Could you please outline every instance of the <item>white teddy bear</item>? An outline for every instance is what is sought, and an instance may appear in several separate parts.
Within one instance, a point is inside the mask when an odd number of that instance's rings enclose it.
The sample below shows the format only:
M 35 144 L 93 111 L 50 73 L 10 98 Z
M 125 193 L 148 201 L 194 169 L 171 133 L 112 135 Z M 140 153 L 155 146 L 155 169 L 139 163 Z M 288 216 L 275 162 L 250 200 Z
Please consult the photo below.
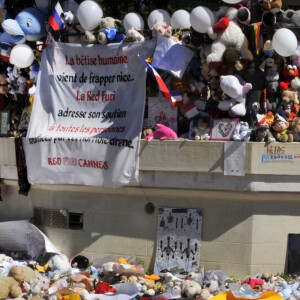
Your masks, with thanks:
M 230 115 L 235 116 L 245 116 L 246 112 L 246 95 L 252 88 L 252 84 L 247 82 L 244 86 L 239 82 L 238 78 L 232 75 L 226 75 L 220 77 L 220 86 L 223 92 L 232 98 L 228 100 L 224 100 L 219 103 L 218 108 L 222 111 L 228 111 Z
M 253 56 L 248 47 L 248 41 L 246 37 L 240 27 L 238 23 L 237 18 L 238 8 L 230 7 L 226 10 L 225 17 L 220 20 L 221 24 L 217 23 L 212 27 L 209 28 L 207 33 L 212 40 L 214 40 L 211 47 L 211 53 L 207 57 L 207 63 L 221 63 L 223 54 L 227 47 L 234 47 L 240 52 L 242 60 L 243 59 L 253 60 Z
M 129 29 L 126 33 L 126 35 L 124 39 L 125 42 L 143 42 L 145 39 L 143 35 L 135 29 L 133 28 Z

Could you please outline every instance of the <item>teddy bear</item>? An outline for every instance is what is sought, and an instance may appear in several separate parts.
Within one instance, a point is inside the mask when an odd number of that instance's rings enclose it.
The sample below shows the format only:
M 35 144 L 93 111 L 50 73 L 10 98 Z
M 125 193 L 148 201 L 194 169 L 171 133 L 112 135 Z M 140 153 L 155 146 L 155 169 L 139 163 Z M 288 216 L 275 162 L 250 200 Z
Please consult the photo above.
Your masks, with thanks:
M 110 43 L 117 43 L 121 42 L 124 38 L 126 34 L 120 33 L 118 33 L 118 28 L 121 24 L 121 21 L 113 18 L 111 17 L 106 17 L 101 19 L 99 33 L 97 39 L 99 43 L 104 45 Z
M 7 78 L 6 74 L 0 74 L 0 94 L 6 95 L 9 91 L 8 82 L 7 83 Z
M 191 299 L 195 296 L 200 294 L 202 289 L 199 283 L 195 281 L 186 279 L 188 280 L 183 280 L 182 284 L 181 285 L 181 295 L 184 296 L 184 294 L 187 298 Z
M 28 282 L 29 284 L 30 280 L 31 280 L 36 278 L 36 274 L 34 270 L 27 266 L 13 266 L 10 271 L 8 275 L 16 280 L 21 283 L 23 281 Z
M 291 131 L 293 136 L 293 141 L 295 142 L 299 142 L 300 140 L 300 117 L 296 117 L 291 121 L 290 125 L 291 127 Z
M 239 82 L 238 78 L 232 75 L 225 75 L 220 77 L 220 86 L 223 92 L 231 98 L 228 100 L 224 100 L 219 103 L 218 108 L 222 111 L 228 111 L 231 115 L 238 116 L 245 116 L 246 112 L 246 95 L 252 88 L 252 84 L 247 82 L 244 86 Z
M 289 122 L 279 115 L 276 115 L 273 123 L 272 128 L 274 132 L 274 136 L 276 139 L 277 140 L 281 142 L 293 142 L 293 136 L 288 129 L 289 127 Z
M 269 125 L 267 124 L 262 124 L 264 125 L 260 125 L 257 129 L 256 127 L 255 134 L 255 141 L 260 142 L 271 142 L 275 141 L 275 139 L 270 131 Z
M 296 95 L 294 91 L 288 90 L 283 90 L 282 93 L 282 103 L 285 114 L 287 116 L 288 120 L 292 120 L 299 112 L 299 101 L 296 97 Z
M 252 131 L 251 130 L 249 127 L 249 124 L 246 122 L 239 122 L 236 126 L 234 131 L 233 138 L 234 141 L 249 141 L 251 136 Z
M 196 300 L 208 300 L 214 297 L 215 296 L 211 293 L 210 292 L 207 288 L 203 288 L 200 294 L 200 296 L 196 296 L 196 298 L 195 296 Z
M 222 64 L 222 57 L 227 47 L 234 47 L 240 52 L 241 58 L 246 60 L 253 61 L 253 56 L 251 52 L 248 48 L 248 41 L 241 28 L 239 24 L 237 19 L 238 9 L 233 7 L 229 7 L 226 11 L 225 16 L 219 20 L 216 24 L 209 28 L 207 33 L 209 37 L 213 40 L 211 47 L 211 53 L 207 57 L 207 64 Z
M 241 57 L 240 53 L 236 48 L 232 47 L 228 47 L 224 52 L 222 57 L 222 61 L 225 66 L 229 75 L 235 72 L 236 71 L 242 71 L 244 68 L 244 66 L 242 62 L 241 61 Z
M 212 270 L 204 273 L 203 284 L 203 288 L 206 288 L 211 294 L 216 295 L 220 293 L 221 292 L 225 291 L 225 281 L 227 277 L 224 271 L 220 270 Z
M 133 28 L 129 29 L 126 33 L 126 34 L 124 38 L 124 42 L 143 42 L 145 39 L 143 35 L 135 29 Z
M 282 6 L 282 0 L 263 0 L 263 5 L 264 9 L 268 10 L 269 11 L 275 9 L 280 10 Z
M 201 289 L 202 291 L 200 284 L 195 281 L 189 280 L 184 280 L 181 285 L 181 291 L 182 295 L 185 295 L 186 297 L 191 299 L 192 298 L 196 295 L 201 293 Z
M 9 276 L 0 276 L 0 299 L 4 298 L 8 298 L 10 296 L 14 298 L 15 298 L 21 295 L 22 294 L 22 290 L 18 281 L 17 281 L 13 278 Z
M 291 81 L 291 87 L 296 93 L 296 98 L 298 98 L 300 93 L 300 78 L 298 77 L 297 77 Z

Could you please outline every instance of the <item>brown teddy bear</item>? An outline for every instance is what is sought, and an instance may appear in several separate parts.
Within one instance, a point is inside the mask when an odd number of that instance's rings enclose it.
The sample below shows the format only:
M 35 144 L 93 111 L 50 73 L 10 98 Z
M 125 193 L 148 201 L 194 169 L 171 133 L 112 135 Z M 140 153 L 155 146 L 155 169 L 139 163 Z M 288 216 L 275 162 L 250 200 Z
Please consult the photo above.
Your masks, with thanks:
M 228 47 L 223 54 L 222 60 L 228 71 L 228 74 L 232 74 L 236 71 L 242 71 L 244 68 L 243 64 L 241 62 L 241 55 L 239 51 L 236 48 L 232 47 Z
M 289 122 L 282 117 L 276 114 L 272 128 L 274 132 L 274 137 L 275 137 L 277 141 L 284 142 L 293 142 L 293 136 L 289 130 L 288 131 L 289 126 Z
M 266 10 L 270 11 L 271 10 L 276 9 L 280 10 L 282 6 L 282 0 L 263 0 L 263 6 Z
M 282 102 L 283 108 L 288 119 L 288 120 L 292 120 L 299 112 L 299 101 L 296 97 L 296 95 L 294 91 L 287 90 L 283 90 L 282 93 Z
M 300 117 L 295 117 L 292 121 L 290 125 L 291 127 L 291 131 L 293 135 L 293 141 L 295 142 L 299 142 L 300 140 Z
M 10 296 L 14 298 L 15 298 L 21 295 L 22 294 L 22 290 L 18 282 L 14 278 L 7 276 L 9 277 L 4 276 L 0 276 L 0 299 L 4 298 L 8 298 Z
M 31 279 L 35 279 L 36 278 L 36 274 L 34 270 L 27 266 L 13 266 L 10 271 L 9 274 L 9 276 L 13 278 L 19 282 L 20 284 L 23 280 L 24 281 L 29 283 Z

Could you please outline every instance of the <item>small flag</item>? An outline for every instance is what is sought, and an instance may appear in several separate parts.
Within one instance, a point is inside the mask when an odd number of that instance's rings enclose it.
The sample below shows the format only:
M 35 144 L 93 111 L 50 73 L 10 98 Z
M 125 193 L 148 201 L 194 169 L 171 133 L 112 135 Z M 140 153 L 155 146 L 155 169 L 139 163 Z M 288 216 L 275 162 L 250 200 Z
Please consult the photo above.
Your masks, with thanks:
M 194 117 L 198 114 L 199 114 L 199 112 L 195 105 L 193 104 L 195 103 L 190 102 L 186 104 L 182 107 L 184 111 L 187 118 L 190 119 Z
M 147 67 L 150 71 L 154 77 L 155 77 L 158 84 L 161 92 L 168 102 L 170 101 L 171 97 L 170 91 L 169 90 L 161 77 L 157 72 L 146 60 L 139 56 L 141 60 L 145 63 Z
M 171 99 L 173 107 L 178 107 L 182 106 L 183 102 L 183 99 L 181 91 L 172 91 L 171 94 Z
M 64 21 L 63 21 L 62 17 L 64 13 L 62 8 L 59 2 L 56 3 L 54 10 L 49 18 L 48 22 L 51 27 L 52 27 L 54 31 L 57 31 L 63 29 L 64 25 Z

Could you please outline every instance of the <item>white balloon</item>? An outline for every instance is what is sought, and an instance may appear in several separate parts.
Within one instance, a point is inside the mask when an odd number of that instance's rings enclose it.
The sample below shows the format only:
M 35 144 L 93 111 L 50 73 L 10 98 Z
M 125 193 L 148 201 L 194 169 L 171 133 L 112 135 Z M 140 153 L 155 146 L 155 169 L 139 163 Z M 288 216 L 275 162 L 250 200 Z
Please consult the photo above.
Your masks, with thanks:
M 172 16 L 171 19 L 171 24 L 172 28 L 176 29 L 180 29 L 181 28 L 186 29 L 190 28 L 191 25 L 190 20 L 190 14 L 186 10 L 180 9 L 182 10 L 175 11 Z
M 103 15 L 103 12 L 100 6 L 97 2 L 90 0 L 84 0 L 79 6 L 77 12 L 77 17 L 80 24 L 85 30 L 92 30 L 99 26 Z
M 50 8 L 49 1 L 47 0 L 35 0 L 36 6 L 41 10 L 47 14 L 50 12 Z
M 286 28 L 282 28 L 278 30 L 277 30 L 274 35 L 272 41 L 272 45 L 276 52 L 280 55 L 284 57 L 287 57 L 292 55 L 296 51 L 298 43 L 297 38 L 294 33 L 290 30 Z
M 132 12 L 127 14 L 126 14 L 123 20 L 123 25 L 126 31 L 127 31 L 132 28 L 134 28 L 138 30 L 144 28 L 144 21 L 142 17 L 137 13 Z
M 241 0 L 223 0 L 223 2 L 230 4 L 235 4 L 241 2 Z
M 153 11 L 152 11 L 148 17 L 148 18 L 147 22 L 150 29 L 152 29 L 154 25 L 158 22 L 164 22 L 168 25 L 170 25 L 170 16 L 168 12 L 162 9 L 157 9 Z
M 212 27 L 215 23 L 215 16 L 211 10 L 209 8 L 200 6 L 193 9 L 190 15 L 190 19 L 191 25 L 195 31 L 202 33 L 206 33 L 210 27 Z
M 30 46 L 29 46 L 26 44 L 19 44 L 15 46 L 14 46 L 10 54 L 10 63 L 20 68 L 26 68 L 30 66 L 33 62 L 34 58 L 34 53 Z

